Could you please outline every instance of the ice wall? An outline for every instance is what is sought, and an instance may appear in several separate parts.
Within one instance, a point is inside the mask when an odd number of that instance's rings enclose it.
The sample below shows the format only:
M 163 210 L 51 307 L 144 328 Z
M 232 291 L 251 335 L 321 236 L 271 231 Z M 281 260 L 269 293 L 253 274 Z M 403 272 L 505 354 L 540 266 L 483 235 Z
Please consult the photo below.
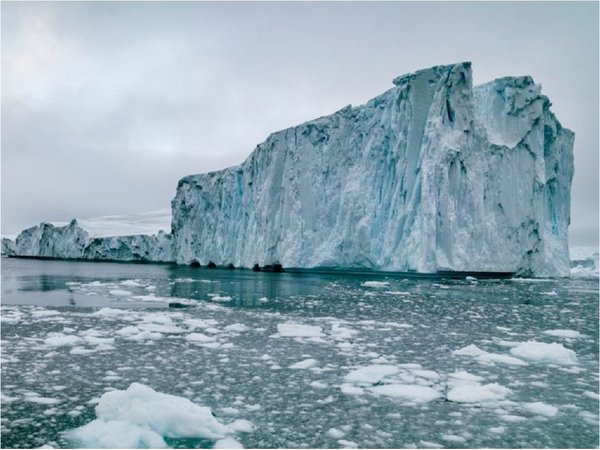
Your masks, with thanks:
M 525 275 L 560 276 L 569 274 L 567 229 L 570 218 L 570 187 L 573 174 L 573 133 L 562 127 L 550 110 L 550 103 L 530 77 L 506 77 L 473 88 L 470 62 L 427 69 L 394 79 L 394 87 L 361 107 L 346 107 L 336 113 L 270 135 L 240 166 L 206 174 L 188 176 L 180 180 L 172 206 L 173 253 L 178 263 L 197 261 L 248 267 L 279 262 L 285 267 L 353 267 L 400 271 L 435 272 L 441 270 L 514 272 Z
M 65 225 L 45 223 L 29 228 L 20 233 L 10 247 L 13 255 L 39 257 L 71 259 L 169 262 L 173 260 L 171 235 L 164 232 L 165 225 L 164 214 L 150 213 L 133 216 L 111 216 L 79 221 L 75 219 Z

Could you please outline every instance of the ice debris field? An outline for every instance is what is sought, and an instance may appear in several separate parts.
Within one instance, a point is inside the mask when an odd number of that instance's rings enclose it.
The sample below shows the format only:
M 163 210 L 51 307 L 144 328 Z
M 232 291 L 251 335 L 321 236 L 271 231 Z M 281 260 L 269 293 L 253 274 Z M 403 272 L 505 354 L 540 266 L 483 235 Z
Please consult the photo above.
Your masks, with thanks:
M 351 448 L 358 447 L 433 448 L 452 447 L 598 447 L 598 279 L 432 280 L 364 276 L 277 274 L 99 263 L 48 262 L 2 259 L 2 441 L 4 447 L 178 447 L 227 448 L 242 447 Z

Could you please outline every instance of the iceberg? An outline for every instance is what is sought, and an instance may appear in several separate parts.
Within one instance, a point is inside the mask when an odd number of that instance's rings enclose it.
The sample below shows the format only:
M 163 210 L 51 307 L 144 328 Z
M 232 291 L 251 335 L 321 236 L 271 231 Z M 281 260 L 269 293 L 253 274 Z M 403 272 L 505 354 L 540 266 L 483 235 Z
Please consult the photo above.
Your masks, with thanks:
M 434 67 L 396 78 L 392 89 L 358 107 L 347 106 L 336 113 L 271 134 L 240 166 L 181 179 L 172 206 L 174 255 L 178 263 L 200 262 L 247 267 L 279 263 L 286 267 L 336 267 L 421 272 L 458 271 L 508 272 L 536 276 L 568 276 L 570 271 L 567 230 L 570 220 L 570 190 L 573 173 L 573 132 L 563 128 L 550 109 L 550 102 L 530 76 L 506 77 L 473 87 L 470 62 Z
M 93 237 L 82 220 L 59 227 L 43 224 L 25 231 L 17 238 L 15 254 L 67 258 L 173 261 L 184 264 L 250 267 L 260 266 L 299 268 L 352 268 L 407 272 L 498 272 L 529 276 L 569 276 L 570 268 L 567 230 L 569 225 L 574 133 L 563 127 L 550 110 L 551 103 L 530 76 L 504 77 L 473 87 L 470 62 L 428 68 L 395 78 L 392 88 L 359 107 L 348 106 L 332 114 L 271 134 L 241 165 L 210 173 L 187 176 L 180 180 L 171 207 L 170 234 L 163 230 L 157 234 L 134 233 L 127 236 Z
M 598 278 L 599 274 L 599 252 L 598 247 L 574 247 L 570 249 L 571 261 L 571 277 L 592 278 Z
M 1 241 L 1 247 L 0 254 L 3 255 L 11 256 L 16 254 L 15 239 L 15 237 L 12 237 L 2 236 Z
M 173 261 L 171 237 L 165 230 L 170 230 L 171 212 L 167 209 L 126 216 L 106 216 L 84 220 L 73 219 L 70 223 L 43 223 L 20 232 L 15 241 L 6 244 L 11 255 L 67 259 L 168 262 Z

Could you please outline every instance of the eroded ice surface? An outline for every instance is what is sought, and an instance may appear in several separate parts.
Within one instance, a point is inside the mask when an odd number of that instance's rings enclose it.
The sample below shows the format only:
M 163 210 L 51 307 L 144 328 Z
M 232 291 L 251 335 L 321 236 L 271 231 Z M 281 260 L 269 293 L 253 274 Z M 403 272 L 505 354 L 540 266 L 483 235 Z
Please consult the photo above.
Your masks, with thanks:
M 3 253 L 25 256 L 102 260 L 136 261 L 138 260 L 164 262 L 173 260 L 171 235 L 170 234 L 171 213 L 168 208 L 134 215 L 122 216 L 106 216 L 81 220 L 74 219 L 69 223 L 61 222 L 45 223 L 23 230 L 13 242 L 3 240 Z
M 73 446 L 73 430 L 84 430 L 85 441 L 98 446 L 210 447 L 311 448 L 364 447 L 423 448 L 598 447 L 598 286 L 593 279 L 516 281 L 506 280 L 431 280 L 353 275 L 279 274 L 137 265 L 55 262 L 2 259 L 2 442 L 4 447 Z M 211 408 L 215 426 L 210 438 L 187 432 L 169 434 L 171 413 L 184 412 L 182 405 Z M 153 401 L 161 424 L 150 424 L 145 415 L 132 419 L 134 399 Z M 126 394 L 135 382 L 153 389 L 134 395 Z M 363 285 L 367 280 L 390 283 L 383 289 Z M 128 295 L 111 296 L 113 290 L 128 291 Z M 163 405 L 164 394 L 172 403 L 171 410 Z M 546 356 L 551 353 L 565 356 L 559 361 Z M 214 301 L 215 297 L 232 297 L 228 302 Z
M 550 110 L 550 101 L 530 76 L 506 77 L 473 87 L 470 62 L 424 69 L 395 79 L 393 88 L 357 107 L 348 106 L 333 114 L 271 134 L 241 165 L 214 172 L 181 178 L 172 204 L 174 256 L 179 263 L 201 262 L 249 267 L 280 262 L 285 267 L 354 267 L 398 271 L 436 272 L 445 270 L 464 271 L 513 272 L 543 276 L 569 276 L 569 260 L 567 230 L 570 218 L 570 187 L 573 174 L 573 133 L 562 126 Z

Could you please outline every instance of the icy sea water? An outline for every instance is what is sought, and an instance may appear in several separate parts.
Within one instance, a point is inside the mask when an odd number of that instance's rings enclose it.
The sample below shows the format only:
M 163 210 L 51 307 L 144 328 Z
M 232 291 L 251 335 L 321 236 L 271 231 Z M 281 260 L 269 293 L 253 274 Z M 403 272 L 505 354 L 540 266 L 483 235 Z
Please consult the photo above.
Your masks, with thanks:
M 434 448 L 493 447 L 598 447 L 598 279 L 512 280 L 445 280 L 334 274 L 274 274 L 164 266 L 2 259 L 2 392 L 1 429 L 2 447 L 73 446 L 61 433 L 95 420 L 95 405 L 104 392 L 126 388 L 134 381 L 209 407 L 224 425 L 245 418 L 254 428 L 234 435 L 245 447 L 300 447 L 321 448 L 354 447 Z M 201 439 L 165 439 L 172 447 L 211 447 L 215 442 Z M 558 343 L 534 352 L 525 342 Z M 168 307 L 174 301 L 185 308 Z

